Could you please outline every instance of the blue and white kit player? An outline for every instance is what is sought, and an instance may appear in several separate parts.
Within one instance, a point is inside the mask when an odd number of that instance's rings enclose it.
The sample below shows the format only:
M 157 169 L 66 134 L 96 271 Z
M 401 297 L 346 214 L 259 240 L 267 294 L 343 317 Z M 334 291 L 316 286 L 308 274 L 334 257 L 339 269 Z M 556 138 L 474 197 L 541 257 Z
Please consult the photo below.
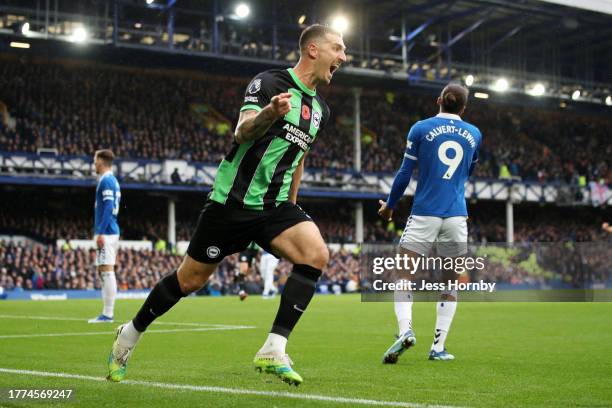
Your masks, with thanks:
M 419 175 L 411 213 L 400 241 L 400 253 L 415 256 L 427 255 L 436 241 L 438 254 L 443 257 L 459 257 L 467 254 L 467 212 L 464 187 L 477 161 L 482 138 L 478 128 L 460 118 L 465 109 L 468 97 L 468 89 L 460 85 L 451 83 L 444 88 L 437 100 L 441 112 L 435 116 L 412 125 L 407 138 L 407 146 L 401 167 L 394 180 L 387 202 L 380 201 L 379 216 L 391 221 L 393 211 L 408 185 L 415 165 L 419 165 Z M 415 344 L 416 339 L 412 326 L 412 292 L 408 290 L 399 290 L 394 293 L 394 305 L 399 327 L 399 337 L 383 355 L 383 363 L 395 363 L 403 352 Z M 457 307 L 457 294 L 455 290 L 441 291 L 437 307 L 437 316 L 434 337 L 429 356 L 429 360 L 453 360 L 454 356 L 446 351 L 445 342 Z M 445 271 L 443 282 L 457 279 L 456 271 Z
M 119 183 L 112 173 L 112 162 L 115 156 L 111 150 L 97 150 L 94 156 L 94 165 L 96 173 L 100 176 L 96 190 L 95 208 L 94 239 L 96 246 L 96 265 L 102 284 L 103 311 L 99 316 L 88 321 L 90 323 L 112 323 L 114 316 L 114 306 L 117 289 L 114 267 L 116 259 L 120 230 L 117 220 L 121 196 Z
M 274 273 L 280 261 L 280 259 L 264 250 L 263 251 L 260 260 L 260 271 L 264 285 L 262 295 L 264 299 L 268 299 L 273 297 L 277 294 L 278 290 L 274 285 Z

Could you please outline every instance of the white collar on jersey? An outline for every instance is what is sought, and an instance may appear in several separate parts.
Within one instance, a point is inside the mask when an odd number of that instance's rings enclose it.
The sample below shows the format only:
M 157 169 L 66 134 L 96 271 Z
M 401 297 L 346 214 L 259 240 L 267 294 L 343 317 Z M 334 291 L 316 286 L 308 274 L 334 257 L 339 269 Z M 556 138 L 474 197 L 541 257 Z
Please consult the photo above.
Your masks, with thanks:
M 436 117 L 447 119 L 456 120 L 462 120 L 460 116 L 455 114 L 441 112 L 436 115 Z

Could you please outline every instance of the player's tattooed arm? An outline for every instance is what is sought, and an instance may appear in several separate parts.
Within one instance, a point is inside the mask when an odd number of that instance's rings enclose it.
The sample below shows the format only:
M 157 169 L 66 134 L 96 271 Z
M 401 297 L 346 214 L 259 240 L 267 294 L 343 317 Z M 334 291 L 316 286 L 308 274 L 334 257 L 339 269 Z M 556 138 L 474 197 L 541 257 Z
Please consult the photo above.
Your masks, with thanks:
M 302 157 L 292 177 L 292 181 L 289 194 L 289 201 L 296 204 L 297 200 L 297 196 L 304 170 L 304 161 L 306 156 L 306 152 Z
M 291 93 L 282 93 L 273 97 L 265 108 L 258 112 L 254 110 L 248 110 L 241 112 L 235 134 L 235 141 L 240 144 L 259 139 L 267 132 L 274 122 L 288 113 L 291 109 L 290 99 Z

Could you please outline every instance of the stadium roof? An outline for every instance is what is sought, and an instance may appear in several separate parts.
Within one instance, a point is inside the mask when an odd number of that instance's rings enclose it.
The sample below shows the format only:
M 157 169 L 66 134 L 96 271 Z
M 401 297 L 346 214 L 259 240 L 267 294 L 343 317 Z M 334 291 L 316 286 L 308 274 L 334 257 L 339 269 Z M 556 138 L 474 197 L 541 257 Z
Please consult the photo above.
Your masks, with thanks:
M 377 1 L 375 8 L 368 5 L 373 2 L 361 2 L 367 6 L 370 23 L 369 31 L 376 39 L 376 48 L 384 49 L 389 47 L 388 36 L 401 36 L 402 13 L 406 22 L 408 36 L 420 28 L 425 27 L 413 40 L 414 44 L 410 54 L 414 59 L 430 59 L 437 54 L 437 48 L 450 45 L 453 62 L 488 65 L 494 67 L 599 81 L 610 82 L 608 66 L 612 57 L 612 16 L 595 12 L 535 1 L 460 0 L 454 1 L 432 1 L 416 2 L 386 1 Z
M 612 14 L 612 0 L 582 0 L 578 1 L 574 0 L 539 0 L 541 1 L 563 5 L 597 12 L 601 13 Z

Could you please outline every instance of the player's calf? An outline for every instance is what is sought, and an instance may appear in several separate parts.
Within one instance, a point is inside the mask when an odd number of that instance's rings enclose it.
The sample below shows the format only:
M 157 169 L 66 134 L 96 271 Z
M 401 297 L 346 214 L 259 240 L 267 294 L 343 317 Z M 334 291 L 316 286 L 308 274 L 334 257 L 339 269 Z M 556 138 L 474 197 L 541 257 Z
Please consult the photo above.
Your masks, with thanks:
M 98 265 L 97 269 L 101 280 L 101 290 L 103 302 L 103 309 L 101 314 L 94 318 L 88 320 L 88 323 L 113 323 L 115 298 L 117 291 L 117 284 L 113 265 L 105 265 Z M 114 263 L 114 258 L 108 261 Z
M 317 281 L 321 274 L 320 270 L 308 265 L 295 265 L 292 272 L 289 276 L 282 293 L 279 308 L 270 333 L 264 344 L 256 355 L 254 361 L 255 368 L 267 373 L 275 374 L 284 381 L 296 385 L 302 383 L 302 378 L 291 368 L 291 364 L 283 362 L 287 340 L 293 329 L 309 304 L 315 292 Z
M 327 263 L 329 259 L 329 252 L 316 225 L 309 221 L 299 223 L 287 229 L 271 241 L 271 245 L 275 253 L 294 263 L 294 267 L 285 284 L 281 297 L 279 308 L 270 333 L 264 344 L 256 355 L 254 362 L 257 368 L 259 359 L 269 355 L 284 356 L 287 340 L 298 321 L 307 308 L 316 290 L 316 284 L 322 273 L 322 269 Z
M 120 381 L 124 378 L 128 359 L 137 343 L 150 324 L 169 310 L 184 297 L 203 286 L 216 267 L 216 264 L 206 264 L 195 261 L 187 255 L 178 270 L 162 278 L 155 286 L 136 315 L 133 320 L 119 327 L 116 339 L 108 359 L 108 365 L 109 371 L 108 378 L 113 381 Z
M 275 333 L 288 338 L 301 316 L 307 308 L 316 290 L 316 283 L 321 275 L 321 270 L 308 265 L 294 265 L 293 271 L 289 276 L 286 282 L 281 298 L 279 309 L 270 333 Z
M 187 255 L 180 266 L 178 270 L 162 278 L 155 286 L 145 301 L 143 305 L 133 320 L 134 326 L 139 332 L 144 332 L 149 325 L 157 318 L 161 316 L 173 307 L 180 299 L 201 288 L 206 282 L 216 267 L 216 264 L 204 264 L 196 261 Z
M 308 306 L 316 290 L 316 285 L 323 269 L 329 261 L 329 252 L 316 225 L 311 222 L 302 222 L 285 231 L 271 242 L 273 248 L 284 258 L 294 263 L 293 269 L 287 280 L 281 296 L 281 301 L 271 332 L 287 338 Z
M 437 311 L 436 324 L 434 336 L 429 357 L 430 360 L 450 360 L 454 359 L 454 356 L 446 352 L 445 346 L 445 342 L 455 314 L 457 306 L 457 293 L 456 289 L 451 291 L 445 291 L 441 292 L 439 301 L 437 304 Z

